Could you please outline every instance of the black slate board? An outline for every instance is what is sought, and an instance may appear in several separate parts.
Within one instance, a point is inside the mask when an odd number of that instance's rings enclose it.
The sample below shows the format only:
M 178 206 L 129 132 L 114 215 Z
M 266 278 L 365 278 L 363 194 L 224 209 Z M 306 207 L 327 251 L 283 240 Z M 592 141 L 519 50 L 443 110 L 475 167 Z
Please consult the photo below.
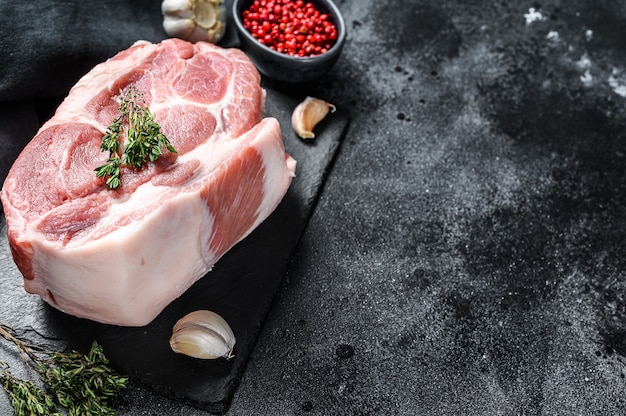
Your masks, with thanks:
M 47 338 L 59 340 L 70 349 L 87 351 L 93 340 L 97 340 L 103 347 L 113 366 L 121 372 L 129 375 L 131 379 L 160 393 L 214 413 L 226 412 L 273 299 L 308 220 L 348 125 L 348 116 L 339 109 L 316 127 L 317 139 L 304 142 L 293 133 L 290 123 L 291 111 L 303 97 L 287 95 L 267 89 L 266 115 L 276 117 L 281 124 L 286 149 L 297 161 L 297 173 L 288 192 L 275 212 L 250 235 L 225 255 L 208 275 L 201 279 L 178 299 L 173 302 L 149 325 L 137 329 L 105 325 L 67 315 L 49 306 L 34 296 L 25 294 L 21 286 L 21 276 L 12 262 L 6 238 L 6 227 L 3 216 L 0 245 L 0 322 L 12 325 L 26 325 Z M 174 323 L 188 312 L 200 309 L 210 309 L 222 315 L 231 325 L 237 340 L 234 351 L 235 357 L 228 361 L 224 359 L 204 361 L 174 354 L 169 347 L 169 339 Z M 17 357 L 10 353 L 10 347 L 0 343 L 0 360 L 19 365 Z

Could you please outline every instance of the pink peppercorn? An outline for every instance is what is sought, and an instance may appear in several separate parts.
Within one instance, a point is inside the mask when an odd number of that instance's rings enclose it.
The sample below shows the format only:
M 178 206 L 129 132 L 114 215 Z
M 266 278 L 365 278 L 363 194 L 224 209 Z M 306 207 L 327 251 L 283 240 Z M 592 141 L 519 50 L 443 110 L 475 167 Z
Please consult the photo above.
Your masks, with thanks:
M 293 56 L 304 57 L 322 54 L 332 47 L 337 39 L 337 28 L 329 19 L 328 14 L 322 13 L 310 2 L 306 2 L 302 0 L 275 0 L 271 1 L 261 0 L 254 0 L 251 6 L 242 13 L 244 27 L 262 44 L 278 52 Z

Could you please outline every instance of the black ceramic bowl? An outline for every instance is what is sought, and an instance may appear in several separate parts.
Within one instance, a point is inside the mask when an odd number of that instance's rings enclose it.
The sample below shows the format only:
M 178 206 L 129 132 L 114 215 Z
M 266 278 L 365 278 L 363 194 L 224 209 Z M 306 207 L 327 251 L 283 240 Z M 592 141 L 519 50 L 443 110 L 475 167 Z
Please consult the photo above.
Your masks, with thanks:
M 290 83 L 304 83 L 316 80 L 326 73 L 336 62 L 342 50 L 346 36 L 346 26 L 340 11 L 331 0 L 308 0 L 321 12 L 329 15 L 329 19 L 335 26 L 337 30 L 337 39 L 331 48 L 326 52 L 319 55 L 308 57 L 296 57 L 275 51 L 262 44 L 256 39 L 244 28 L 242 16 L 243 11 L 249 8 L 254 0 L 234 0 L 232 10 L 234 22 L 239 39 L 241 48 L 248 56 L 262 74 L 273 80 Z

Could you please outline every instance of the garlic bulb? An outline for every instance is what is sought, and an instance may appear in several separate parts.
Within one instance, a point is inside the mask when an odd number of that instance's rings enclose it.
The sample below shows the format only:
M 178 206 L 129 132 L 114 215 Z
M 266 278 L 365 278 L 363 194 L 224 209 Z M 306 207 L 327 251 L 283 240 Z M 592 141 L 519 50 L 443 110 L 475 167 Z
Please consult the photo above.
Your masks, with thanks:
M 201 359 L 214 359 L 222 357 L 230 360 L 233 356 L 232 352 L 236 341 L 232 330 L 226 321 L 219 315 L 214 312 L 206 310 L 199 310 L 190 313 L 183 317 L 174 325 L 172 335 L 170 339 L 170 346 L 174 352 Z
M 226 25 L 226 10 L 221 0 L 163 0 L 161 5 L 162 13 L 164 17 L 163 23 L 163 27 L 166 33 L 171 36 L 181 38 L 192 42 L 205 41 L 216 43 L 223 37 Z
M 320 99 L 312 97 L 307 97 L 293 111 L 291 120 L 292 126 L 298 136 L 304 139 L 311 139 L 316 138 L 313 129 L 318 123 L 325 118 L 329 111 L 333 113 L 336 109 L 334 105 Z

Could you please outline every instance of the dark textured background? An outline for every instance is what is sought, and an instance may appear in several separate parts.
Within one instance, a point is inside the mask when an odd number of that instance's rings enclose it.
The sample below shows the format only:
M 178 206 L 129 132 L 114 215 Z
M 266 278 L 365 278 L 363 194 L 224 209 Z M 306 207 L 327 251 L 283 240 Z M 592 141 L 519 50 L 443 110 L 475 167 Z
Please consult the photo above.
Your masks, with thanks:
M 614 415 L 626 413 L 626 260 L 625 172 L 626 8 L 623 2 L 605 0 L 527 1 L 394 0 L 388 1 L 337 1 L 350 29 L 339 64 L 323 80 L 298 90 L 325 98 L 351 114 L 350 129 L 256 345 L 230 409 L 229 415 L 502 414 L 539 414 Z M 205 415 L 135 386 L 118 399 L 119 415 Z M 32 104 L 26 102 L 8 106 L 4 116 Z

